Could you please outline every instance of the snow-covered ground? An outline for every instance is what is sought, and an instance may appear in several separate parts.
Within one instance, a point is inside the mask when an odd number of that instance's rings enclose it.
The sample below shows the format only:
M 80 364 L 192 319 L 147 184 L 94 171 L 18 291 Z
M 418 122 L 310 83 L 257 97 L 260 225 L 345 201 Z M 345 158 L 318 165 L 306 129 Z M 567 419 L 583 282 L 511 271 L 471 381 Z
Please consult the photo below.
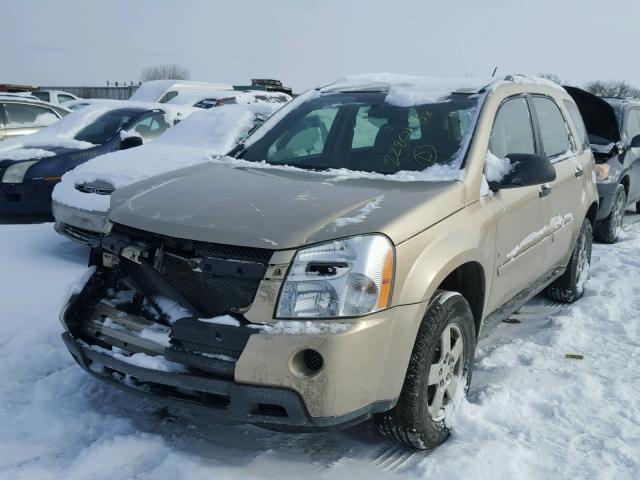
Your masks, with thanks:
M 166 412 L 149 401 L 136 398 L 90 378 L 72 360 L 62 344 L 57 314 L 68 284 L 83 272 L 88 251 L 54 234 L 51 224 L 0 226 L 0 478 L 5 479 L 223 479 L 280 478 L 383 479 L 387 478 L 464 479 L 640 479 L 640 216 L 629 214 L 623 237 L 616 246 L 594 246 L 592 273 L 583 299 L 569 308 L 537 298 L 512 317 L 521 323 L 504 323 L 479 347 L 470 397 L 463 403 L 455 424 L 455 434 L 445 445 L 433 452 L 417 452 L 401 448 L 377 436 L 367 424 L 341 432 L 297 435 L 276 433 L 249 426 L 227 426 L 180 412 Z M 582 360 L 565 358 L 566 353 L 584 355 Z

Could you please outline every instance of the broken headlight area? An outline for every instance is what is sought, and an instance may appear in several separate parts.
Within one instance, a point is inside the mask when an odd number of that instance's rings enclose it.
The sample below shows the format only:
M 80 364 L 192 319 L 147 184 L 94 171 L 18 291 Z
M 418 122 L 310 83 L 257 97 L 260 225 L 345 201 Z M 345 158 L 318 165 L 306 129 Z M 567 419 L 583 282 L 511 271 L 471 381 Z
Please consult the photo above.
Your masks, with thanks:
M 268 265 L 271 251 L 192 242 L 147 234 L 143 236 L 126 235 L 114 227 L 114 232 L 103 238 L 102 247 L 94 256 L 95 271 L 82 290 L 73 296 L 63 313 L 63 322 L 75 338 L 102 352 L 108 351 L 113 358 L 135 366 L 154 370 L 179 372 L 184 368 L 230 378 L 234 377 L 235 365 L 251 334 L 258 333 L 242 317 L 242 312 L 249 308 Z M 199 319 L 230 315 L 237 319 L 237 325 L 223 324 Z

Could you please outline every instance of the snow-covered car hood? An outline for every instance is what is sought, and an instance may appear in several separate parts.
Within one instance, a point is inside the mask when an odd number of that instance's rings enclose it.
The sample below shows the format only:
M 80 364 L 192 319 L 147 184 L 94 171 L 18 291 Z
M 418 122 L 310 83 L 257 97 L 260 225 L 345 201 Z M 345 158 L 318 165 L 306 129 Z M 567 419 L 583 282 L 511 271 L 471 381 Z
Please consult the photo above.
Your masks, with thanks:
M 211 160 L 216 156 L 223 155 L 230 151 L 242 137 L 252 129 L 258 115 L 268 116 L 278 107 L 270 103 L 261 105 L 220 107 L 210 110 L 200 110 L 169 130 L 153 142 L 136 148 L 108 153 L 83 164 L 63 176 L 62 180 L 55 188 L 52 197 L 56 203 L 96 212 L 107 212 L 109 208 L 110 195 L 80 192 L 76 189 L 76 185 L 99 183 L 109 185 L 115 190 L 156 175 Z
M 155 177 L 119 190 L 111 196 L 111 221 L 139 229 L 174 237 L 218 243 L 267 248 L 287 249 L 346 236 L 376 232 L 385 233 L 397 244 L 462 208 L 465 201 L 465 187 L 460 181 L 438 182 L 404 182 L 364 177 L 337 177 L 301 170 L 239 166 L 229 162 L 209 162 Z

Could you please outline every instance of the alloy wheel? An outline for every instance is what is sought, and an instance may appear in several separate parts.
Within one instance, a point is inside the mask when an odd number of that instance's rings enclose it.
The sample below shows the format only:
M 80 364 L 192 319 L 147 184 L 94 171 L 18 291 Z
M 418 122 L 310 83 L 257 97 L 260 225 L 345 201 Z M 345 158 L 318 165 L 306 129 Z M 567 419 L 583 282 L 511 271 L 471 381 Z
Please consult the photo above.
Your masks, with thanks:
M 454 400 L 457 390 L 463 387 L 464 361 L 464 342 L 461 330 L 456 324 L 450 324 L 445 327 L 440 337 L 439 341 L 429 373 L 427 384 L 427 405 L 430 416 L 435 421 L 443 420 L 445 414 L 445 407 Z

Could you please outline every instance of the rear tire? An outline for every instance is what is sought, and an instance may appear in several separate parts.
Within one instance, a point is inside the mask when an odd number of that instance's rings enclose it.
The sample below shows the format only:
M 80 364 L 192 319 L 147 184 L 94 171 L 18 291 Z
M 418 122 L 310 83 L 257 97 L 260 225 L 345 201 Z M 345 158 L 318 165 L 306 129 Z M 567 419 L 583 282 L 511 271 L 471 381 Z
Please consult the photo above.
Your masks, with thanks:
M 460 397 L 466 394 L 471 380 L 472 368 L 476 341 L 474 319 L 470 308 L 465 298 L 456 292 L 438 291 L 432 300 L 424 316 L 418 332 L 401 393 L 396 406 L 390 411 L 376 415 L 375 419 L 381 433 L 404 445 L 419 449 L 428 449 L 435 448 L 446 440 L 450 433 L 450 419 Z
M 623 185 L 621 184 L 617 187 L 611 212 L 608 217 L 603 220 L 596 223 L 595 232 L 595 237 L 598 241 L 609 244 L 613 244 L 617 240 L 623 224 L 625 211 L 626 211 L 627 196 Z
M 564 274 L 556 280 L 545 290 L 545 294 L 552 300 L 562 303 L 572 303 L 581 298 L 584 292 L 584 285 L 588 277 L 591 260 L 592 244 L 592 230 L 591 223 L 585 218 L 577 239 L 568 265 Z

